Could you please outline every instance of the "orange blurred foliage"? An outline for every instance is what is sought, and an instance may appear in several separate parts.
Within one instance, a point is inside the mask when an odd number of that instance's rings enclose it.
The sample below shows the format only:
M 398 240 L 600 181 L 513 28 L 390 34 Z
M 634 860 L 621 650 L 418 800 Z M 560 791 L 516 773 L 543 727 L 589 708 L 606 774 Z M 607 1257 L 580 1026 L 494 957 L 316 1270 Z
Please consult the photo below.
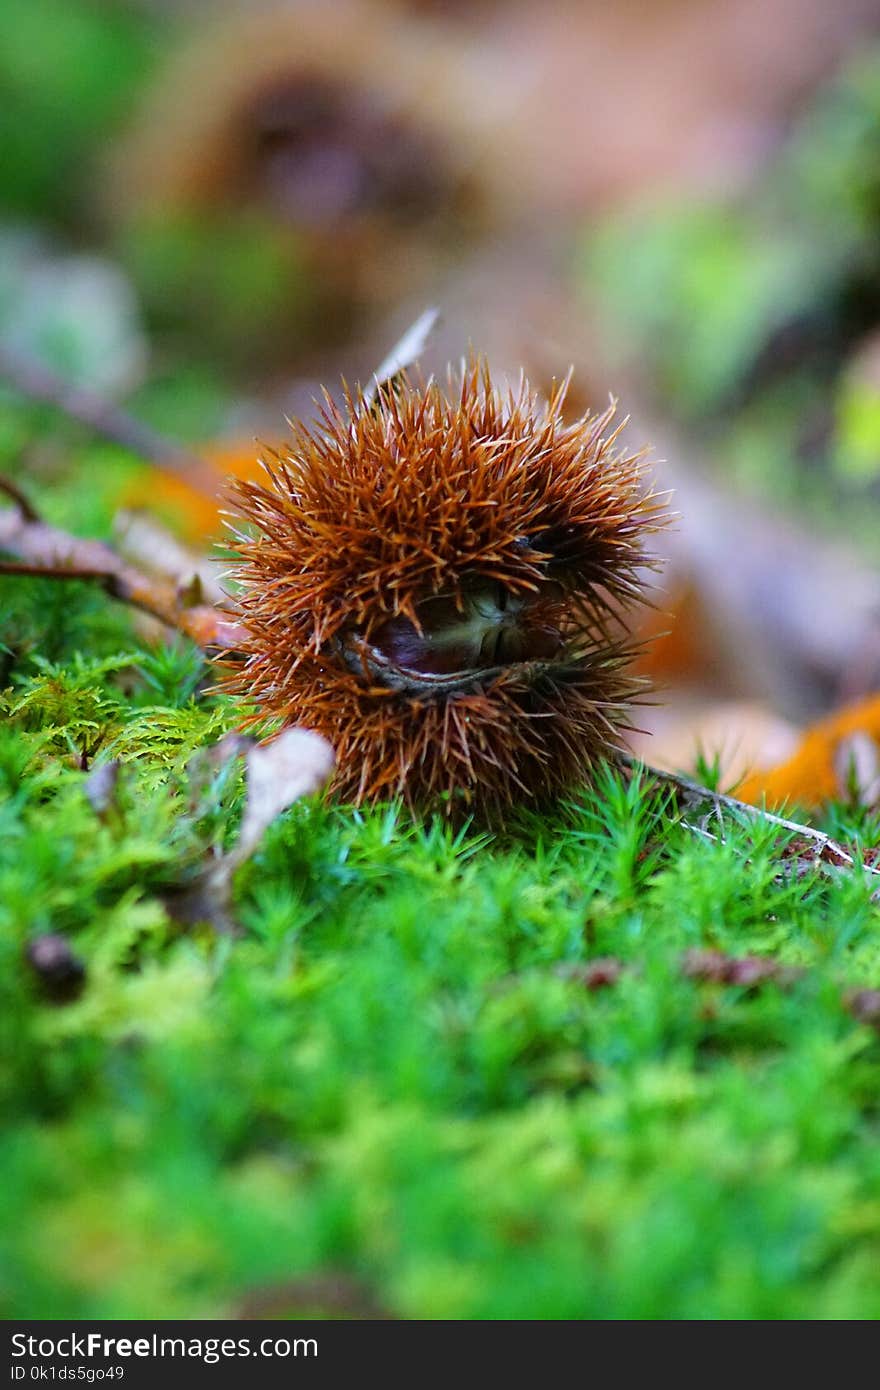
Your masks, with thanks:
M 880 746 L 880 694 L 875 693 L 863 700 L 845 707 L 810 727 L 805 733 L 794 755 L 786 761 L 768 770 L 754 772 L 741 783 L 736 792 L 739 799 L 754 805 L 766 804 L 770 807 L 786 804 L 813 808 L 846 794 L 848 751 L 854 738 L 861 735 Z
M 200 449 L 200 456 L 216 473 L 216 490 L 213 494 L 179 476 L 153 469 L 147 470 L 125 490 L 123 501 L 127 508 L 148 510 L 169 527 L 177 537 L 196 549 L 206 549 L 223 535 L 222 515 L 226 482 L 233 478 L 250 481 L 260 481 L 264 475 L 260 461 L 260 445 L 253 440 L 225 446 L 210 445 Z

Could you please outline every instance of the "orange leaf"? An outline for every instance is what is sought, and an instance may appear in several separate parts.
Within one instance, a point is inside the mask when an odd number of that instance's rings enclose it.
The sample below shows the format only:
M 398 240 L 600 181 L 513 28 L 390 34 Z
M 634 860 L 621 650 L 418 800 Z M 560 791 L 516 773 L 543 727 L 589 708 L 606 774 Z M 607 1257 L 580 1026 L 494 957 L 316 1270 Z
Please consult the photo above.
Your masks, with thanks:
M 148 469 L 125 491 L 124 502 L 127 507 L 147 510 L 159 516 L 184 540 L 192 545 L 199 546 L 221 537 L 223 532 L 221 512 L 226 481 L 231 477 L 258 482 L 264 475 L 259 459 L 260 447 L 253 440 L 236 445 L 206 447 L 199 453 L 216 473 L 216 490 L 212 495 L 202 487 L 183 478 L 158 469 Z
M 862 701 L 846 706 L 808 729 L 794 755 L 785 762 L 767 770 L 751 773 L 738 788 L 736 794 L 740 800 L 756 805 L 765 802 L 771 807 L 785 802 L 812 808 L 847 794 L 847 750 L 855 736 L 863 735 L 880 746 L 880 694 L 875 693 Z

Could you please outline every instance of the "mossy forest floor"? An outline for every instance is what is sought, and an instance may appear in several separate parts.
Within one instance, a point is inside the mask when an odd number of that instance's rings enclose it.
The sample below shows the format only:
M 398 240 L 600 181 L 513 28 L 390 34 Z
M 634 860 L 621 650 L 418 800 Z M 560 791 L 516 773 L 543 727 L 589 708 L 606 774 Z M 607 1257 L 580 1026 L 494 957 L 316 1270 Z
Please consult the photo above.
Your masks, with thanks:
M 502 839 L 412 821 L 391 807 L 363 813 L 311 799 L 280 817 L 234 883 L 238 937 L 179 924 L 167 907 L 213 846 L 232 842 L 243 799 L 240 769 L 192 788 L 192 756 L 236 724 L 237 710 L 205 691 L 200 657 L 185 646 L 145 647 L 126 612 L 84 584 L 0 580 L 3 708 L 0 726 L 0 1111 L 0 1299 L 5 1317 L 379 1316 L 477 1318 L 844 1318 L 880 1316 L 880 1036 L 843 1006 L 846 987 L 880 985 L 880 916 L 860 875 L 780 877 L 777 845 L 753 828 L 733 828 L 727 845 L 704 842 L 683 828 L 658 794 L 609 774 L 546 821 L 526 817 Z M 754 986 L 692 978 L 681 962 L 696 947 L 764 957 L 805 970 Z M 60 483 L 36 498 L 53 519 L 101 533 L 101 473 L 87 490 Z M 43 933 L 61 934 L 83 969 L 35 969 L 27 949 Z M 877 844 L 880 828 L 862 813 L 838 809 L 826 826 L 849 843 Z M 96 810 L 85 791 L 90 768 L 121 759 L 117 796 Z

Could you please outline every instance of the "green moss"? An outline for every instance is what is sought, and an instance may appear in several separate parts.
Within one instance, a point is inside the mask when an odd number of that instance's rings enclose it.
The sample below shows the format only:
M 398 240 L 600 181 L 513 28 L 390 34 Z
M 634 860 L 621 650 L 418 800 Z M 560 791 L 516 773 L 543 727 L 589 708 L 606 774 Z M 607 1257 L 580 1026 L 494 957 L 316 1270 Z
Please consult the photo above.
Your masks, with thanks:
M 841 986 L 880 980 L 877 911 L 859 878 L 782 880 L 768 839 L 740 827 L 728 847 L 697 841 L 675 822 L 657 795 L 610 774 L 547 822 L 529 817 L 504 840 L 413 822 L 393 807 L 359 813 L 312 799 L 282 817 L 235 881 L 239 938 L 181 926 L 167 914 L 168 891 L 188 880 L 212 844 L 231 842 L 241 807 L 240 776 L 191 792 L 192 753 L 234 724 L 236 711 L 201 692 L 199 659 L 186 647 L 145 652 L 132 641 L 128 653 L 92 642 L 87 659 L 68 649 L 54 664 L 24 656 L 15 667 L 0 744 L 0 1035 L 2 1301 L 5 1316 L 222 1316 L 261 1296 L 284 1314 L 315 1310 L 307 1279 L 330 1272 L 368 1290 L 373 1303 L 406 1317 L 876 1317 L 880 1312 L 877 1105 L 880 1041 L 842 1009 Z M 682 976 L 681 952 L 699 945 L 768 955 L 809 968 L 789 990 L 699 984 Z M 61 932 L 88 971 L 77 999 L 53 1003 L 23 955 L 34 934 Z M 123 761 L 113 814 L 95 815 L 79 763 L 84 742 Z M 590 991 L 577 967 L 611 954 L 626 967 L 615 985 Z M 869 836 L 875 827 L 863 821 L 835 828 Z

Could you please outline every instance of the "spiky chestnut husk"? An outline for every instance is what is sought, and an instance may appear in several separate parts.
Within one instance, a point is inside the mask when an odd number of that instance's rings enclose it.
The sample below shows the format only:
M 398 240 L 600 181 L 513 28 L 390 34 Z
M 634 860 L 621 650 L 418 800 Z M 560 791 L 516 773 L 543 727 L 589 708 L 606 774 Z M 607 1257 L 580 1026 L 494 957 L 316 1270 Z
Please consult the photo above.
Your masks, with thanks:
M 474 358 L 443 387 L 406 377 L 371 400 L 346 391 L 342 409 L 328 398 L 312 427 L 295 422 L 289 450 L 266 460 L 266 481 L 233 484 L 234 505 L 254 529 L 238 531 L 242 618 L 248 633 L 241 664 L 226 677 L 227 688 L 254 701 L 259 712 L 316 729 L 329 739 L 337 753 L 336 791 L 356 803 L 400 795 L 413 809 L 445 805 L 497 822 L 515 803 L 544 801 L 587 779 L 597 759 L 618 744 L 639 681 L 626 670 L 633 651 L 624 625 L 626 610 L 645 597 L 644 537 L 663 521 L 663 502 L 644 485 L 645 455 L 620 448 L 614 408 L 565 423 L 563 382 L 542 406 L 525 383 L 504 398 L 493 388 L 485 363 Z

